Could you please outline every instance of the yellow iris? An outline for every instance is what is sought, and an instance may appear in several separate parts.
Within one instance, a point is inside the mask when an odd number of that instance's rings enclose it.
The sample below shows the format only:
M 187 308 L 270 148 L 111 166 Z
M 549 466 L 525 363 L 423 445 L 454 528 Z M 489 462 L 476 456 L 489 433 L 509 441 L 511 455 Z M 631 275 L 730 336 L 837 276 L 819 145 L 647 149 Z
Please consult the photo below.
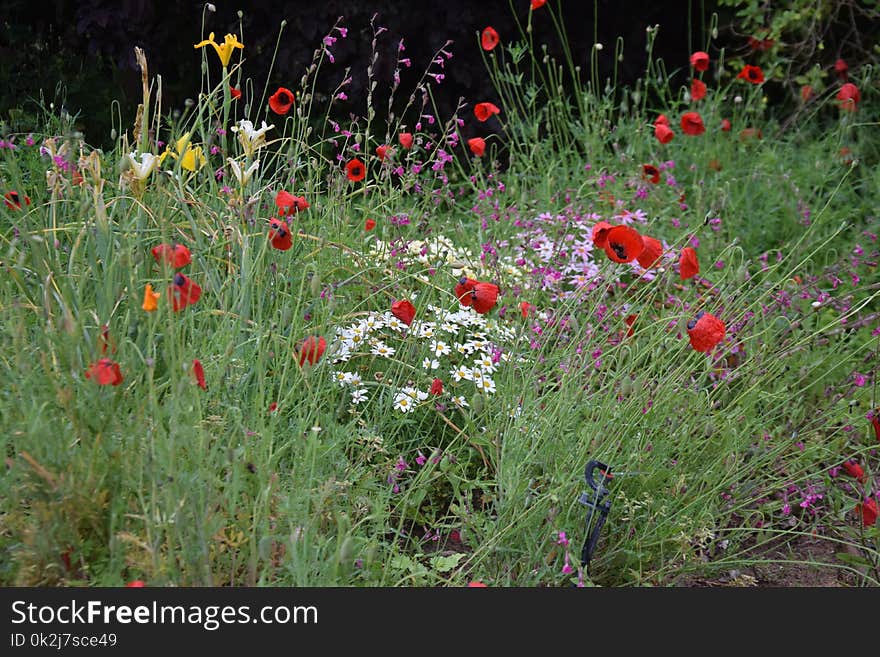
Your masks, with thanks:
M 214 39 L 215 33 L 211 32 L 208 39 L 194 45 L 196 49 L 209 45 L 213 46 L 224 68 L 228 66 L 230 59 L 235 48 L 243 49 L 244 44 L 238 41 L 237 35 L 226 34 L 222 44 L 218 44 Z
M 145 289 L 142 307 L 145 312 L 153 312 L 157 310 L 157 301 L 161 295 L 159 293 L 153 292 L 152 285 L 147 284 Z
M 176 153 L 169 148 L 160 156 L 160 163 L 164 161 L 165 157 L 170 154 L 175 159 L 180 158 L 181 167 L 191 172 L 195 172 L 206 164 L 206 158 L 201 146 L 191 147 L 190 140 L 191 133 L 187 133 L 176 141 Z

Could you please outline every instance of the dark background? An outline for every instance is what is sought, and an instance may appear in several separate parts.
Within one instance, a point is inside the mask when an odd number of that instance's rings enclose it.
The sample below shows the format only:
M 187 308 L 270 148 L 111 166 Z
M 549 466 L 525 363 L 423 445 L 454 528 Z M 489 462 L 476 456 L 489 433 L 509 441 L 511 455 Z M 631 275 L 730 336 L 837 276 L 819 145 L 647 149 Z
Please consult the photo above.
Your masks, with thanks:
M 0 28 L 0 116 L 19 132 L 40 126 L 38 101 L 55 104 L 56 114 L 62 106 L 76 117 L 76 125 L 94 145 L 110 145 L 111 104 L 118 99 L 123 126 L 130 126 L 142 92 L 132 48 L 140 45 L 147 53 L 151 76 L 163 75 L 163 113 L 182 106 L 185 98 L 198 96 L 201 56 L 192 46 L 202 38 L 201 28 L 204 3 L 191 0 L 64 0 L 52 3 L 10 0 L 3 2 Z M 451 39 L 453 58 L 446 66 L 442 93 L 436 94 L 442 116 L 448 116 L 461 95 L 470 101 L 493 99 L 492 90 L 478 44 L 477 33 L 490 24 L 500 33 L 502 43 L 518 38 L 515 15 L 524 26 L 529 14 L 529 0 L 448 0 L 420 1 L 293 0 L 250 3 L 216 0 L 216 13 L 205 12 L 204 36 L 213 31 L 219 43 L 227 32 L 243 35 L 244 51 L 235 51 L 233 63 L 244 53 L 244 76 L 252 76 L 257 92 L 263 90 L 282 19 L 287 19 L 269 86 L 270 92 L 280 85 L 296 90 L 314 51 L 340 15 L 349 35 L 332 46 L 336 64 L 326 64 L 319 77 L 319 91 L 328 95 L 340 80 L 346 67 L 352 67 L 353 83 L 345 90 L 350 101 L 339 104 L 338 111 L 364 114 L 366 74 L 372 38 L 369 19 L 378 12 L 376 23 L 389 29 L 380 38 L 376 68 L 380 108 L 385 106 L 381 94 L 390 87 L 398 41 L 403 38 L 413 66 L 402 71 L 402 86 L 407 96 L 437 49 Z M 661 24 L 654 54 L 665 59 L 670 70 L 681 66 L 686 73 L 689 51 L 703 47 L 710 13 L 719 10 L 711 0 L 675 0 L 667 2 L 634 2 L 630 0 L 598 0 L 599 40 L 604 44 L 600 72 L 603 78 L 611 73 L 615 37 L 624 38 L 625 57 L 618 70 L 620 82 L 631 83 L 644 74 L 646 26 Z M 561 8 L 568 37 L 577 61 L 587 70 L 588 53 L 593 41 L 593 0 L 551 0 Z M 535 44 L 546 43 L 551 54 L 562 54 L 554 26 L 546 7 L 533 12 Z M 213 50 L 209 46 L 208 61 L 215 79 L 220 67 Z

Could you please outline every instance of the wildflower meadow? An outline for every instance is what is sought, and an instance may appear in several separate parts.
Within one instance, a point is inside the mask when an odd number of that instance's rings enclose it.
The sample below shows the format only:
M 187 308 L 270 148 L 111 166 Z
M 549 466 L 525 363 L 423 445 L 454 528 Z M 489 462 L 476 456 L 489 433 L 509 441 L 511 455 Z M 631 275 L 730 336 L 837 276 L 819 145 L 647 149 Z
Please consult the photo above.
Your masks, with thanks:
M 805 73 L 789 67 L 783 38 L 755 30 L 732 49 L 718 45 L 717 22 L 711 17 L 689 58 L 666 62 L 651 51 L 663 25 L 648 27 L 646 52 L 630 52 L 622 41 L 592 44 L 586 62 L 573 58 L 555 0 L 514 0 L 515 32 L 477 25 L 468 42 L 446 43 L 426 62 L 410 59 L 406 40 L 390 39 L 380 10 L 366 29 L 353 30 L 344 17 L 327 27 L 298 78 L 249 67 L 249 34 L 215 25 L 207 4 L 201 25 L 186 26 L 201 84 L 179 108 L 163 102 L 163 82 L 144 49 L 133 49 L 143 86 L 131 123 L 114 107 L 113 147 L 100 148 L 77 128 L 76 116 L 44 99 L 36 126 L 0 117 L 0 432 L 4 461 L 0 485 L 0 582 L 7 586 L 425 586 L 554 587 L 796 584 L 785 573 L 813 573 L 806 583 L 872 587 L 880 583 L 880 406 L 877 384 L 880 337 L 880 150 L 876 62 L 816 49 Z M 478 52 L 492 82 L 482 96 L 453 99 L 451 114 L 438 110 L 446 76 L 463 50 Z M 370 40 L 363 95 L 352 99 L 351 72 L 338 70 L 333 52 L 349 39 Z M 554 26 L 564 56 L 552 57 L 532 36 L 536 23 Z M 617 70 L 628 60 L 644 69 L 635 85 L 617 84 Z M 315 91 L 329 78 L 342 80 L 330 95 Z M 375 67 L 378 56 L 391 61 L 388 78 Z M 599 62 L 612 63 L 612 77 L 599 76 Z

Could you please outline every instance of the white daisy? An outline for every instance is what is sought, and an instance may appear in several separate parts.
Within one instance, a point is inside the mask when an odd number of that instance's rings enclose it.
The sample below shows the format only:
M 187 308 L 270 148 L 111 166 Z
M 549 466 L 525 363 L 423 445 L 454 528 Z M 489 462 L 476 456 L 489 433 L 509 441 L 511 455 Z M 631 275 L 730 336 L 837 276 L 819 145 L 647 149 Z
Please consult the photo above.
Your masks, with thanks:
M 470 407 L 464 396 L 452 396 L 452 402 L 461 407 Z
M 427 356 L 423 361 L 422 366 L 425 369 L 435 370 L 440 366 L 439 361 L 435 359 L 433 360 Z
M 490 394 L 494 393 L 496 390 L 496 385 L 494 381 L 490 377 L 486 376 L 482 376 L 477 382 L 475 378 L 478 389 L 485 393 Z
M 473 371 L 469 368 L 464 365 L 461 365 L 454 369 L 449 372 L 456 382 L 463 380 L 473 380 Z
M 395 349 L 387 345 L 380 341 L 377 341 L 375 345 L 372 347 L 371 352 L 372 354 L 384 357 L 389 358 L 395 354 Z
M 351 404 L 356 405 L 368 399 L 367 394 L 367 390 L 363 388 L 355 389 L 351 394 Z
M 475 368 L 479 368 L 483 373 L 490 374 L 496 371 L 496 367 L 491 356 L 485 353 L 481 353 L 474 363 Z
M 393 408 L 404 413 L 412 411 L 415 405 L 410 396 L 404 393 L 398 393 L 394 401 Z
M 452 352 L 449 347 L 445 342 L 437 340 L 432 340 L 430 348 L 434 355 L 438 357 L 445 355 L 447 355 Z

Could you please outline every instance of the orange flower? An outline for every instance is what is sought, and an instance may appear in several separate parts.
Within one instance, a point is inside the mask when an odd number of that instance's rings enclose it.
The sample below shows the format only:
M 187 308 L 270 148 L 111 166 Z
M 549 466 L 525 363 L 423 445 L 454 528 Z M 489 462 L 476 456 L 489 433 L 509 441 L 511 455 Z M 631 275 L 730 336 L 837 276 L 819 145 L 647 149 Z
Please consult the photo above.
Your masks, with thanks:
M 686 134 L 692 136 L 697 136 L 703 134 L 706 130 L 699 112 L 687 112 L 682 115 L 680 123 L 682 131 Z
M 500 113 L 500 108 L 490 102 L 482 102 L 475 105 L 474 110 L 474 114 L 478 121 L 483 122 L 487 120 L 493 115 Z
M 707 87 L 705 83 L 698 79 L 694 78 L 691 82 L 691 90 L 690 90 L 692 101 L 698 101 L 702 99 L 706 96 L 707 91 Z
M 314 336 L 309 336 L 301 342 L 298 348 L 298 360 L 301 367 L 306 361 L 313 365 L 319 360 L 326 350 L 326 341 L 324 337 Z
M 206 382 L 204 372 L 203 366 L 197 358 L 192 361 L 192 371 L 196 381 L 197 385 L 203 390 L 207 390 Z
M 284 115 L 289 112 L 294 102 L 294 94 L 288 89 L 280 86 L 277 91 L 269 98 L 269 104 L 272 111 L 277 114 Z
M 618 225 L 609 229 L 607 233 L 604 249 L 609 258 L 613 261 L 619 263 L 627 263 L 633 261 L 643 252 L 645 245 L 642 236 L 634 229 L 629 226 L 623 225 Z
M 857 105 L 860 101 L 860 92 L 856 85 L 849 83 L 845 83 L 841 88 L 836 95 L 836 99 L 840 102 L 839 106 L 841 110 L 849 111 L 853 112 L 857 110 Z
M 686 247 L 682 249 L 679 264 L 680 274 L 681 280 L 686 280 L 698 274 L 700 270 L 699 264 L 695 250 L 691 247 Z
M 696 51 L 690 57 L 690 65 L 697 71 L 702 72 L 708 70 L 710 59 L 709 55 L 703 51 Z
M 117 386 L 123 382 L 123 377 L 121 373 L 119 364 L 108 358 L 103 358 L 95 363 L 91 364 L 85 374 L 86 378 L 92 380 L 99 385 L 110 385 Z
M 152 312 L 156 311 L 158 307 L 157 302 L 161 295 L 160 293 L 154 292 L 151 284 L 147 284 L 145 288 L 142 309 L 147 312 Z
M 399 135 L 399 142 L 404 149 L 408 150 L 412 148 L 413 142 L 413 134 L 405 132 Z
M 415 316 L 416 310 L 412 303 L 408 300 L 398 300 L 392 303 L 391 311 L 394 316 L 408 326 L 411 326 Z
M 292 246 L 292 236 L 287 223 L 272 217 L 269 222 L 271 229 L 269 233 L 269 239 L 273 248 L 284 251 L 289 250 Z
M 481 46 L 486 51 L 491 51 L 497 46 L 500 40 L 498 32 L 490 26 L 488 26 L 482 31 L 481 38 Z
M 361 181 L 365 178 L 366 172 L 364 164 L 359 159 L 355 158 L 346 163 L 345 168 L 348 179 L 353 182 L 357 182 Z
M 701 311 L 697 314 L 695 319 L 688 322 L 687 327 L 689 337 L 691 345 L 696 351 L 706 353 L 712 350 L 720 341 L 724 339 L 726 330 L 723 322 L 711 314 Z
M 661 258 L 663 250 L 662 243 L 657 239 L 643 235 L 644 248 L 637 258 L 639 265 L 646 269 L 650 269 Z
M 744 67 L 737 76 L 737 79 L 743 79 L 753 84 L 757 85 L 763 83 L 765 79 L 762 71 L 760 67 L 752 65 L 745 65 Z
M 658 184 L 660 180 L 660 173 L 659 169 L 655 166 L 651 164 L 642 164 L 642 176 L 645 180 L 654 184 Z
M 467 143 L 469 148 L 474 155 L 478 157 L 482 157 L 485 151 L 486 146 L 484 138 L 479 137 L 468 139 Z

